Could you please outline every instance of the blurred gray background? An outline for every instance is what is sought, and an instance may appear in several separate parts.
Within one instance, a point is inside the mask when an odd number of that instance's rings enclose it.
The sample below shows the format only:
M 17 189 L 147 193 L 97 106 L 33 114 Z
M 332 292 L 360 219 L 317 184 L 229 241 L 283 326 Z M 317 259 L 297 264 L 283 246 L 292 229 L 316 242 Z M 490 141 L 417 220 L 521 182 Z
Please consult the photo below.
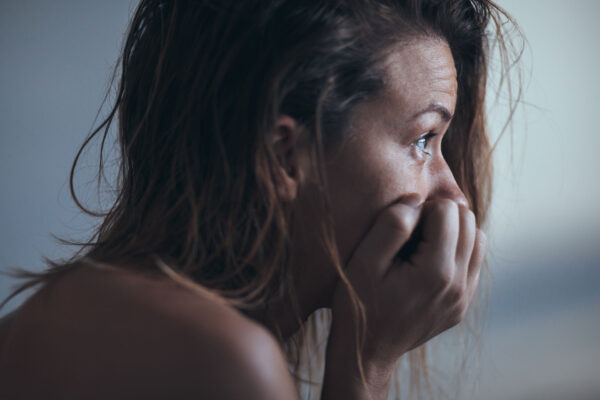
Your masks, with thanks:
M 515 117 L 512 136 L 505 133 L 496 150 L 496 187 L 488 231 L 490 256 L 489 302 L 481 335 L 469 367 L 461 372 L 466 383 L 458 396 L 467 399 L 581 399 L 600 399 L 600 211 L 599 157 L 600 69 L 600 1 L 498 0 L 499 4 L 515 17 L 528 41 L 521 66 L 524 78 L 523 101 Z M 105 93 L 128 19 L 136 2 L 131 0 L 92 1 L 88 0 L 24 0 L 17 2 L 0 1 L 0 270 L 14 265 L 36 270 L 43 269 L 42 254 L 51 258 L 67 257 L 73 249 L 57 245 L 51 234 L 83 239 L 94 221 L 82 216 L 69 198 L 68 173 L 74 154 L 91 127 Z M 505 93 L 494 107 L 490 96 L 492 132 L 497 136 L 507 111 Z M 443 355 L 451 333 L 437 341 L 442 360 L 433 371 L 434 377 L 444 374 L 442 370 L 451 357 Z M 84 182 L 93 175 L 94 153 L 85 156 L 79 181 Z M 16 281 L 0 276 L 0 299 L 7 295 Z M 0 317 L 16 307 L 24 298 L 20 297 L 0 311 Z M 82 188 L 93 192 L 93 183 Z M 93 194 L 83 198 L 94 201 Z

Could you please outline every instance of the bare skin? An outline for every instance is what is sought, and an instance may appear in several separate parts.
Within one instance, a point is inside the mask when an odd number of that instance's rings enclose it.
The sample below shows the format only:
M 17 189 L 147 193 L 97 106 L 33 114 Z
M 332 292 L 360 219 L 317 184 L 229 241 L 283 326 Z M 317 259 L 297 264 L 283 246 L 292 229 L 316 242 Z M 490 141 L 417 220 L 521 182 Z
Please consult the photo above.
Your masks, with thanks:
M 352 129 L 356 136 L 329 158 L 327 169 L 338 247 L 348 275 L 367 310 L 368 339 L 362 350 L 368 388 L 361 385 L 355 360 L 354 325 L 346 289 L 338 282 L 334 268 L 314 238 L 320 210 L 315 209 L 311 189 L 312 175 L 299 126 L 289 116 L 279 118 L 273 140 L 290 167 L 281 171 L 280 193 L 297 205 L 296 251 L 292 256 L 292 266 L 303 319 L 320 307 L 332 307 L 333 324 L 328 343 L 323 398 L 367 399 L 367 388 L 374 399 L 387 397 L 393 363 L 403 354 L 461 321 L 476 289 L 486 238 L 476 227 L 475 220 L 441 153 L 441 142 L 456 104 L 456 73 L 449 47 L 442 41 L 424 38 L 393 50 L 387 60 L 387 90 L 378 98 L 359 106 L 353 116 Z M 131 272 L 100 271 L 87 268 L 72 273 L 58 282 L 52 291 L 40 291 L 21 308 L 10 325 L 0 326 L 0 387 L 19 398 L 37 398 L 40 393 L 59 393 L 61 398 L 102 398 L 128 395 L 147 398 L 261 398 L 293 399 L 297 396 L 282 353 L 259 313 L 247 318 L 230 307 L 187 291 L 170 280 L 147 277 Z M 287 336 L 299 329 L 286 299 L 272 305 L 278 328 Z M 409 260 L 393 261 L 394 257 L 407 241 L 419 222 L 422 226 L 422 238 Z
M 162 277 L 148 276 L 113 268 L 104 270 L 88 267 L 73 271 L 53 285 L 40 291 L 21 308 L 12 321 L 0 360 L 0 397 L 15 399 L 57 398 L 64 399 L 99 399 L 114 398 L 185 399 L 214 398 L 287 399 L 295 390 L 281 350 L 273 337 L 258 324 L 246 318 L 229 306 L 201 297 Z

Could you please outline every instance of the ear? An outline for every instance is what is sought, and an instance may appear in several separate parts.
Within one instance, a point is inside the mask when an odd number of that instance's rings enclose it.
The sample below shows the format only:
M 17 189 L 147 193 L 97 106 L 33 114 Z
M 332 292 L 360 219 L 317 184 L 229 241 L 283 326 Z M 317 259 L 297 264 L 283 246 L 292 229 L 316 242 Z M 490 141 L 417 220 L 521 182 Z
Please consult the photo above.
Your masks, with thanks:
M 277 120 L 273 131 L 272 140 L 273 148 L 276 154 L 279 163 L 275 166 L 276 188 L 278 195 L 283 201 L 291 202 L 297 197 L 299 186 L 304 182 L 307 171 L 307 150 L 302 144 L 301 138 L 304 128 L 294 119 L 286 115 L 282 115 Z

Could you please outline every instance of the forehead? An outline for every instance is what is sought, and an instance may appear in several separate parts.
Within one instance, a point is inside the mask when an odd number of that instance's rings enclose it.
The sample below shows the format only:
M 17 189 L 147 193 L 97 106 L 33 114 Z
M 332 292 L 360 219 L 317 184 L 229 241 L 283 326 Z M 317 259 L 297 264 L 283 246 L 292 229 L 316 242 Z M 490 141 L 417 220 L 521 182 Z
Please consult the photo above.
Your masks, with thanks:
M 385 76 L 383 96 L 387 104 L 394 108 L 396 112 L 411 115 L 433 103 L 441 104 L 453 113 L 456 102 L 457 92 L 457 75 L 451 51 L 445 41 L 433 38 L 424 38 L 401 44 L 393 49 L 383 62 Z

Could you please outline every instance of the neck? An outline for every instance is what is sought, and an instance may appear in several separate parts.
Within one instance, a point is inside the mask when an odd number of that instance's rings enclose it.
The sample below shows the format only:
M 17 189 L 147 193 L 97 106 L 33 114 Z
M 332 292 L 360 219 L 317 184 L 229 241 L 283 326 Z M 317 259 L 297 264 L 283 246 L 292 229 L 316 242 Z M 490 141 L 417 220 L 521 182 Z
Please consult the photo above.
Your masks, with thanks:
M 264 306 L 246 313 L 249 317 L 260 323 L 273 333 L 277 337 L 285 342 L 298 331 L 312 313 L 320 308 L 330 307 L 334 290 L 338 279 L 337 273 L 331 264 L 328 256 L 318 244 L 314 242 L 315 235 L 294 237 L 290 266 L 292 278 L 282 296 L 271 300 Z M 312 230 L 304 229 L 308 232 Z
M 304 307 L 300 304 L 296 304 L 291 298 L 290 294 L 286 294 L 284 298 L 276 299 L 271 301 L 264 306 L 257 309 L 248 311 L 246 315 L 262 325 L 266 328 L 276 337 L 284 342 L 296 333 L 305 322 L 310 315 L 316 308 L 312 307 Z
M 299 291 L 300 287 L 297 287 L 295 293 L 304 293 L 304 296 L 297 295 L 297 301 L 294 301 L 294 295 L 288 291 L 284 296 L 269 301 L 265 306 L 246 312 L 247 316 L 259 323 L 269 330 L 275 337 L 285 342 L 298 331 L 312 313 L 321 308 L 326 307 L 331 303 L 326 299 L 321 299 L 311 290 Z

